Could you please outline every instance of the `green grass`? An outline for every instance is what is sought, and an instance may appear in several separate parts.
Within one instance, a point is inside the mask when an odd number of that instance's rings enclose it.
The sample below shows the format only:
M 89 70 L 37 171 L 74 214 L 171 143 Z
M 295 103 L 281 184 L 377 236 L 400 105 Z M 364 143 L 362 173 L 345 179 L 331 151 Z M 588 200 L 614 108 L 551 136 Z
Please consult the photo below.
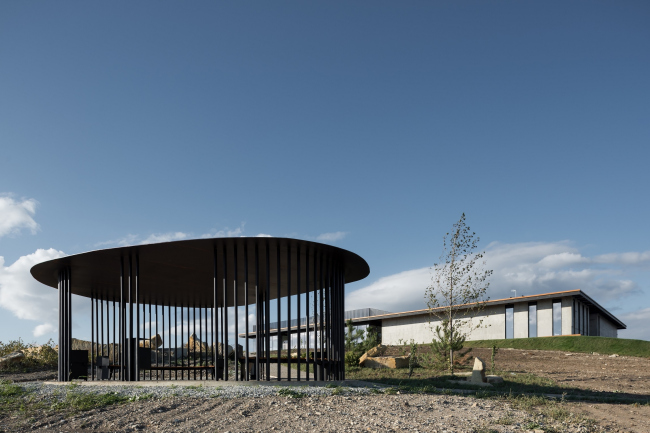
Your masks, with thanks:
M 290 398 L 302 398 L 306 396 L 306 394 L 294 390 L 289 388 L 282 388 L 277 391 L 277 395 L 284 396 Z
M 633 356 L 650 358 L 650 341 L 602 337 L 576 336 L 558 336 L 556 337 L 544 337 L 530 338 L 468 341 L 463 345 L 467 348 L 490 348 L 494 346 L 501 348 L 507 348 L 529 350 L 553 350 L 557 351 L 591 353 L 594 352 L 605 355 L 616 354 L 623 356 Z

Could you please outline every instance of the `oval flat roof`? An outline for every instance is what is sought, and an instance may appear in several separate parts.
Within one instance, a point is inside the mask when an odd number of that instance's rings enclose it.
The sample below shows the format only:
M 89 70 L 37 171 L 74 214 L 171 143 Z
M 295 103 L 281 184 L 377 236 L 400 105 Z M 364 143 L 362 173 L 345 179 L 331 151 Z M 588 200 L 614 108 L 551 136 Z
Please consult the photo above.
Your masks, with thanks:
M 346 284 L 366 278 L 370 271 L 366 261 L 352 252 L 333 246 L 307 241 L 288 238 L 241 237 L 237 238 L 217 238 L 188 240 L 115 248 L 86 252 L 40 263 L 31 268 L 31 273 L 36 280 L 51 287 L 57 288 L 59 271 L 68 266 L 71 270 L 71 292 L 80 296 L 119 301 L 121 284 L 120 271 L 122 262 L 124 267 L 124 289 L 128 294 L 129 274 L 129 261 L 132 269 L 132 285 L 135 291 L 135 274 L 136 256 L 139 263 L 139 280 L 140 302 L 163 305 L 191 305 L 212 307 L 216 280 L 217 302 L 221 307 L 223 299 L 224 283 L 227 288 L 228 307 L 234 305 L 234 279 L 237 278 L 238 305 L 244 305 L 245 285 L 248 280 L 249 304 L 255 303 L 255 285 L 265 290 L 267 280 L 270 280 L 270 299 L 287 296 L 289 286 L 292 295 L 314 290 L 314 281 L 326 280 L 328 275 L 334 275 L 327 270 L 339 265 Z M 321 260 L 325 271 L 320 274 Z M 300 267 L 300 281 L 298 281 L 298 267 Z M 278 266 L 280 281 L 278 288 Z M 215 271 L 215 252 L 216 256 L 216 276 Z M 313 275 L 316 266 L 317 276 Z M 287 280 L 289 270 L 291 279 Z

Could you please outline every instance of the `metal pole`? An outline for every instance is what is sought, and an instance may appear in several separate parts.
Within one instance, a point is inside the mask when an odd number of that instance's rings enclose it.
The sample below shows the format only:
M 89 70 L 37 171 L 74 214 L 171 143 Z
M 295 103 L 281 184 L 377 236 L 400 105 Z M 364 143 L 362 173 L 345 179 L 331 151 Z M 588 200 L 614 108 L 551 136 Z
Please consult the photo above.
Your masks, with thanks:
M 181 301 L 181 350 L 182 356 L 181 361 L 182 359 L 181 366 L 181 380 L 184 380 L 184 368 L 185 364 L 184 355 L 183 344 L 182 342 L 184 334 L 184 323 L 183 304 Z M 188 354 L 189 352 L 189 345 L 188 347 Z
M 119 366 L 120 381 L 124 381 L 124 355 L 125 351 L 124 338 L 124 327 L 125 329 L 124 314 L 125 309 L 124 300 L 124 267 L 123 258 L 120 258 L 120 302 L 119 306 L 120 310 L 120 325 L 119 327 L 120 335 L 119 339 L 120 343 L 119 360 L 120 368 Z
M 261 344 L 260 333 L 261 329 L 260 324 L 260 304 L 259 281 L 259 266 L 258 247 L 258 243 L 256 240 L 255 245 L 255 293 L 256 305 L 255 309 L 256 313 L 256 330 L 255 334 L 256 344 L 255 370 L 256 380 L 260 381 L 260 373 L 259 360 L 261 353 Z
M 291 345 L 292 341 L 291 339 L 292 335 L 291 328 L 292 324 L 291 313 L 291 267 L 290 243 L 287 243 L 287 308 L 287 334 L 288 340 L 287 359 L 288 357 L 287 380 L 290 381 L 291 379 Z
M 320 341 L 319 345 L 320 353 L 320 361 L 319 368 L 320 380 L 324 380 L 324 366 L 325 352 L 324 337 L 323 333 L 324 329 L 324 301 L 323 297 L 324 277 L 324 261 L 322 252 L 320 256 L 319 273 L 319 318 L 319 331 Z
M 99 300 L 100 304 L 100 331 L 101 339 L 98 339 L 98 341 L 101 345 L 101 355 L 103 358 L 104 354 L 104 301 L 105 300 L 101 299 Z
M 171 340 L 171 318 L 172 320 L 171 311 L 171 302 L 170 300 L 167 306 L 168 308 L 168 331 L 167 335 L 168 343 L 167 347 L 168 353 L 169 367 L 172 367 Z M 170 381 L 171 379 L 171 370 L 169 370 L 169 374 L 168 374 Z M 163 373 L 163 377 L 164 379 L 164 375 Z M 164 310 L 164 305 L 163 308 Z
M 317 326 L 318 314 L 318 267 L 317 252 L 315 249 L 314 254 L 314 270 L 313 291 L 314 301 L 313 299 L 314 316 L 313 323 L 314 345 L 313 375 L 314 380 L 317 380 L 317 375 L 318 366 L 317 362 L 318 354 L 317 356 L 318 348 L 318 330 Z
M 116 342 L 117 338 L 116 329 L 116 318 L 115 299 L 115 295 L 113 294 L 112 302 L 113 324 L 113 332 L 112 349 L 113 353 L 112 358 L 113 372 L 112 377 L 113 375 L 113 380 L 116 380 L 115 368 L 116 360 Z
M 248 381 L 250 377 L 249 366 L 249 287 L 248 264 L 248 256 L 247 243 L 244 243 L 244 259 L 245 281 L 244 289 L 245 319 L 245 367 L 244 371 L 245 375 L 245 380 Z
M 212 359 L 214 371 L 214 381 L 218 380 L 217 351 L 218 335 L 218 326 L 217 307 L 217 258 L 216 245 L 213 251 L 213 305 L 211 318 L 212 340 Z
M 301 254 L 300 245 L 298 245 L 297 250 L 297 317 L 297 380 L 301 382 L 301 324 L 302 320 L 301 315 L 301 304 L 302 300 L 301 295 Z
M 270 382 L 270 243 L 267 239 L 266 246 L 266 276 L 265 299 L 265 307 L 264 324 L 265 328 L 266 370 L 266 380 Z
M 204 357 L 204 363 L 207 368 L 208 365 L 208 352 L 209 348 L 207 343 L 208 341 L 208 334 L 209 336 L 207 324 L 208 314 L 208 310 L 207 306 L 205 307 L 204 308 L 205 312 L 204 316 L 205 336 L 205 340 L 204 342 L 206 346 L 206 351 Z M 207 369 L 205 370 L 206 380 L 208 379 L 208 371 Z M 202 369 L 202 373 L 203 375 L 203 371 Z
M 325 366 L 326 380 L 330 380 L 331 368 L 330 370 L 331 352 L 331 334 L 330 330 L 331 326 L 330 305 L 330 299 L 331 269 L 331 256 L 328 256 L 327 260 L 326 277 L 326 282 L 324 287 L 325 307 L 325 351 L 327 355 L 327 363 Z
M 202 308 L 200 302 L 199 305 L 199 310 L 198 308 L 199 314 L 199 343 L 200 341 L 199 347 L 200 351 L 199 352 L 199 365 L 202 365 L 203 357 L 201 344 L 203 343 L 202 326 L 201 327 L 202 317 Z M 203 369 L 199 370 L 199 375 L 201 381 L 203 378 Z M 195 347 L 196 349 L 196 345 L 195 343 Z
M 282 350 L 282 335 L 281 328 L 282 330 L 281 313 L 281 264 L 280 243 L 278 240 L 276 248 L 276 265 L 277 288 L 277 334 L 278 338 L 277 351 L 277 380 L 280 381 L 281 379 L 281 368 L 280 361 Z
M 234 248 L 234 312 L 234 327 L 235 331 L 234 336 L 235 341 L 234 342 L 235 366 L 235 381 L 239 381 L 239 362 L 238 339 L 239 339 L 238 332 L 238 267 L 237 246 L 235 243 Z
M 177 361 L 178 347 L 178 312 L 177 301 L 175 298 L 174 303 L 174 358 L 175 362 L 174 369 L 174 374 L 175 380 L 178 380 L 178 368 L 177 370 L 178 365 Z
M 227 353 L 228 345 L 228 306 L 227 283 L 227 262 L 226 245 L 224 241 L 223 246 L 223 308 L 222 315 L 224 326 L 223 324 L 222 330 L 224 338 L 223 341 L 224 369 L 224 380 L 228 381 L 228 351 Z M 235 356 L 236 359 L 236 353 Z
M 134 353 L 135 359 L 135 381 L 139 381 L 140 377 L 139 362 L 139 357 L 138 355 L 140 339 L 140 310 L 139 305 L 140 301 L 139 296 L 140 296 L 139 289 L 139 255 L 136 255 L 135 259 L 136 263 L 135 270 L 135 298 L 136 320 L 136 336 Z
M 309 300 L 309 250 L 310 249 L 306 248 L 305 255 L 305 297 L 306 329 L 306 373 L 305 377 L 308 382 L 310 379 L 309 375 L 310 369 L 309 370 L 310 353 L 310 320 L 309 309 L 310 305 Z

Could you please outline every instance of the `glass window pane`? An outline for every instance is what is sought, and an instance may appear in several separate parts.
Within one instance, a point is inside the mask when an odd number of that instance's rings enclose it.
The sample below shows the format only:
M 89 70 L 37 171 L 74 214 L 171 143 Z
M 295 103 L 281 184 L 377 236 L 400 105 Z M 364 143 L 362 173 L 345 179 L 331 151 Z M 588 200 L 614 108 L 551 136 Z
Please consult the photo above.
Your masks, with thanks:
M 553 335 L 562 335 L 562 320 L 561 301 L 553 301 Z
M 506 322 L 506 339 L 513 339 L 514 337 L 514 307 L 512 306 L 506 306 L 505 312 Z
M 528 308 L 528 338 L 537 337 L 537 304 L 530 304 Z

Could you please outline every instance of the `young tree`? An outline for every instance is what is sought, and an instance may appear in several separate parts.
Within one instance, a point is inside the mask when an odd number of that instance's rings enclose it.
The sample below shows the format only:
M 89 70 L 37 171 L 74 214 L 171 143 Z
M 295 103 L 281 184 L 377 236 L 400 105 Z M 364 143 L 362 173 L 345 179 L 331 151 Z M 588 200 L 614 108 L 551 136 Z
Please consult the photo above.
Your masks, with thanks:
M 442 322 L 436 326 L 432 346 L 434 350 L 440 352 L 448 362 L 449 373 L 454 374 L 454 353 L 461 350 L 466 339 L 471 331 L 482 326 L 482 320 L 472 322 L 471 318 L 476 316 L 485 308 L 486 294 L 489 284 L 488 279 L 493 271 L 484 269 L 485 261 L 483 261 L 484 252 L 475 253 L 480 238 L 465 224 L 465 213 L 454 225 L 452 232 L 446 233 L 443 239 L 443 251 L 440 257 L 440 262 L 433 265 L 432 284 L 427 288 L 425 297 L 429 310 L 429 323 L 436 321 Z

